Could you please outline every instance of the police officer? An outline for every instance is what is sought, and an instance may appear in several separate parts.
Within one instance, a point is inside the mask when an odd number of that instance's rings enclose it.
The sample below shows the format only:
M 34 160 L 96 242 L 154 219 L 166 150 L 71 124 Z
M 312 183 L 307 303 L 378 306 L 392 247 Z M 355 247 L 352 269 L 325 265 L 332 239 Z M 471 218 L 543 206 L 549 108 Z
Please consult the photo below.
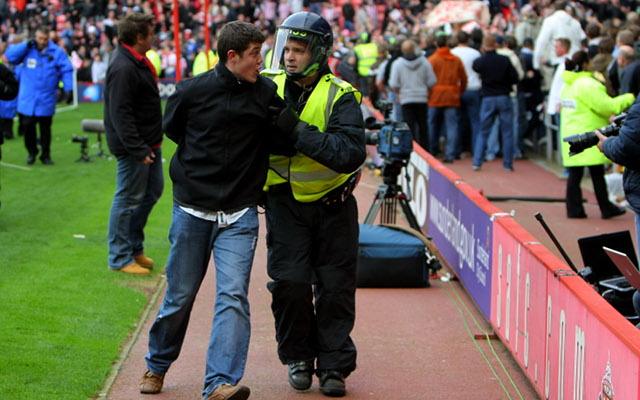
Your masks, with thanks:
M 39 126 L 41 153 L 40 158 L 43 164 L 49 165 L 54 164 L 50 157 L 51 129 L 52 119 L 55 112 L 55 106 L 59 81 L 62 80 L 65 92 L 70 93 L 73 87 L 73 68 L 67 54 L 49 38 L 50 28 L 41 24 L 36 30 L 35 37 L 31 41 L 10 45 L 7 49 L 5 54 L 8 61 L 15 65 L 23 64 L 21 72 L 17 109 L 24 127 L 25 145 L 29 154 L 26 164 L 33 164 L 38 153 L 38 148 L 36 132 L 36 122 Z
M 313 372 L 320 378 L 320 390 L 327 396 L 343 396 L 346 392 L 344 380 L 356 368 L 356 348 L 350 336 L 355 320 L 355 284 L 359 226 L 356 200 L 351 194 L 359 176 L 358 168 L 366 158 L 363 118 L 359 105 L 361 95 L 352 86 L 331 74 L 327 62 L 333 43 L 332 30 L 327 21 L 311 12 L 300 12 L 290 16 L 278 27 L 271 67 L 262 73 L 271 77 L 278 86 L 278 95 L 284 99 L 286 106 L 277 119 L 278 126 L 289 136 L 298 152 L 291 157 L 271 155 L 267 184 L 267 230 L 269 289 L 272 294 L 272 305 L 280 360 L 289 366 L 289 383 L 295 390 L 306 390 L 311 386 Z

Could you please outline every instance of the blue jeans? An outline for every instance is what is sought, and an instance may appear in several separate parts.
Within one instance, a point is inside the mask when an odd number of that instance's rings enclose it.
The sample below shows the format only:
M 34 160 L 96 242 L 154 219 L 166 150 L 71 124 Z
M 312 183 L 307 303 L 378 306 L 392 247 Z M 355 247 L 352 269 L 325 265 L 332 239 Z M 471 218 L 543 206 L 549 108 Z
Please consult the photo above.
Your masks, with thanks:
M 449 160 L 454 160 L 458 154 L 455 153 L 458 146 L 458 129 L 459 107 L 429 107 L 428 117 L 430 154 L 436 154 L 439 147 L 439 138 L 441 133 L 442 123 L 444 119 L 446 137 L 445 154 L 445 158 Z
M 169 239 L 172 245 L 166 267 L 167 285 L 164 299 L 149 335 L 149 351 L 145 357 L 148 369 L 157 374 L 165 374 L 180 352 L 196 295 L 205 276 L 212 250 L 216 272 L 216 298 L 212 330 L 206 360 L 205 382 L 202 394 L 205 399 L 221 384 L 237 385 L 244 373 L 250 337 L 250 310 L 247 296 L 259 225 L 256 206 L 252 207 L 236 222 L 226 227 L 219 227 L 217 223 L 192 216 L 174 204 Z
M 500 150 L 500 145 L 499 136 L 500 128 L 499 121 L 495 120 L 488 138 L 487 147 L 485 151 L 485 156 L 491 158 L 495 158 Z M 514 150 L 514 154 L 520 156 L 519 152 L 516 152 L 515 149 L 517 144 L 518 136 L 518 126 L 517 122 L 518 114 L 518 102 L 516 97 L 510 97 L 513 107 L 513 128 L 512 133 Z
M 133 256 L 143 254 L 144 229 L 151 211 L 163 192 L 164 182 L 161 147 L 153 150 L 155 156 L 153 164 L 144 164 L 134 156 L 117 156 L 117 175 L 116 190 L 110 212 L 108 228 L 108 263 L 110 269 L 118 270 L 134 262 Z
M 459 130 L 458 143 L 456 151 L 456 155 L 459 156 L 462 152 L 464 143 L 470 143 L 471 152 L 473 152 L 475 142 L 479 132 L 480 120 L 480 113 L 481 99 L 479 90 L 467 90 L 460 96 L 461 104 L 460 113 L 461 121 L 467 118 L 469 122 L 461 123 L 459 125 Z M 466 140 L 467 132 L 470 134 L 468 141 Z M 468 131 L 462 128 L 468 128 Z
M 474 150 L 474 157 L 473 166 L 481 166 L 484 159 L 484 151 L 491 128 L 495 119 L 499 119 L 502 136 L 503 152 L 503 166 L 506 168 L 513 168 L 513 108 L 512 103 L 508 95 L 503 95 L 499 96 L 491 96 L 482 98 L 480 117 L 481 121 L 480 132 Z

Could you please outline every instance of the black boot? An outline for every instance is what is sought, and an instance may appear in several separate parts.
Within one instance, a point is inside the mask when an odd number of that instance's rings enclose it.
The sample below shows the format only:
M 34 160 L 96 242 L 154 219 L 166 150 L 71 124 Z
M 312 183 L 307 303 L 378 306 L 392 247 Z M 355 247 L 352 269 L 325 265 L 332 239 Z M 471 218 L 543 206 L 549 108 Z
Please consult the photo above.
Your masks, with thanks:
M 289 365 L 288 379 L 291 387 L 297 390 L 306 390 L 310 388 L 312 383 L 313 365 L 313 361 L 303 361 L 290 364 Z
M 332 397 L 341 397 L 345 396 L 346 392 L 346 387 L 343 374 L 337 371 L 322 371 L 319 378 L 320 380 L 320 390 L 324 395 Z

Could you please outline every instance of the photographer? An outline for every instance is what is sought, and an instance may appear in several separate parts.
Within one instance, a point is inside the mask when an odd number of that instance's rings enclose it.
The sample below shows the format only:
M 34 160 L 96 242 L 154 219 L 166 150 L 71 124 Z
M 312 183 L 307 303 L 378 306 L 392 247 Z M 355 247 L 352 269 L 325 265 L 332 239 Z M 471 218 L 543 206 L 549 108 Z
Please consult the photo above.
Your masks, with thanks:
M 617 136 L 608 137 L 604 135 L 597 130 L 595 132 L 599 139 L 597 146 L 606 156 L 614 162 L 625 167 L 623 175 L 623 186 L 628 204 L 635 214 L 636 239 L 637 247 L 640 240 L 640 132 L 638 127 L 640 127 L 640 103 L 637 98 L 629 110 L 624 122 Z M 633 296 L 633 305 L 637 314 L 640 315 L 640 292 L 636 290 Z M 640 323 L 636 326 L 640 327 Z
M 633 102 L 633 95 L 628 94 L 612 98 L 607 94 L 605 85 L 594 78 L 593 73 L 589 71 L 590 61 L 586 52 L 580 51 L 565 61 L 566 70 L 562 74 L 564 84 L 561 93 L 561 134 L 563 138 L 573 135 L 593 130 L 606 125 L 610 116 L 622 112 Z M 566 188 L 566 209 L 568 218 L 587 218 L 583 205 L 580 184 L 584 171 L 584 167 L 588 166 L 602 218 L 607 219 L 623 214 L 626 209 L 617 207 L 609 201 L 606 184 L 604 178 L 604 164 L 611 162 L 593 147 L 587 148 L 578 154 L 572 154 L 571 146 L 569 142 L 562 140 L 563 165 L 569 169 L 569 175 Z
M 606 137 L 599 131 L 595 131 L 599 139 L 597 147 L 610 159 L 614 162 L 625 167 L 623 178 L 623 185 L 626 197 L 630 208 L 635 212 L 636 240 L 638 241 L 640 237 L 640 127 L 640 103 L 637 98 L 629 110 L 626 118 L 617 136 Z

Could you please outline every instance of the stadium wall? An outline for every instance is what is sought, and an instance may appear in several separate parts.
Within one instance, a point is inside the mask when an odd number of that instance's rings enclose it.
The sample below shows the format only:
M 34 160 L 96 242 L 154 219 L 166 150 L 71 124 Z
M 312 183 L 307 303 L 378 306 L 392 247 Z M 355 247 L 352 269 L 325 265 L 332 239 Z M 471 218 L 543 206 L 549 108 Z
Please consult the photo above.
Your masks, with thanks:
M 638 374 L 640 367 L 640 331 L 630 323 L 563 262 L 542 245 L 511 217 L 492 204 L 475 189 L 415 143 L 407 171 L 410 178 L 410 186 L 401 173 L 403 189 L 412 196 L 411 206 L 420 225 L 431 237 L 448 264 L 453 270 L 541 396 L 546 399 L 612 399 L 639 399 L 640 395 Z

